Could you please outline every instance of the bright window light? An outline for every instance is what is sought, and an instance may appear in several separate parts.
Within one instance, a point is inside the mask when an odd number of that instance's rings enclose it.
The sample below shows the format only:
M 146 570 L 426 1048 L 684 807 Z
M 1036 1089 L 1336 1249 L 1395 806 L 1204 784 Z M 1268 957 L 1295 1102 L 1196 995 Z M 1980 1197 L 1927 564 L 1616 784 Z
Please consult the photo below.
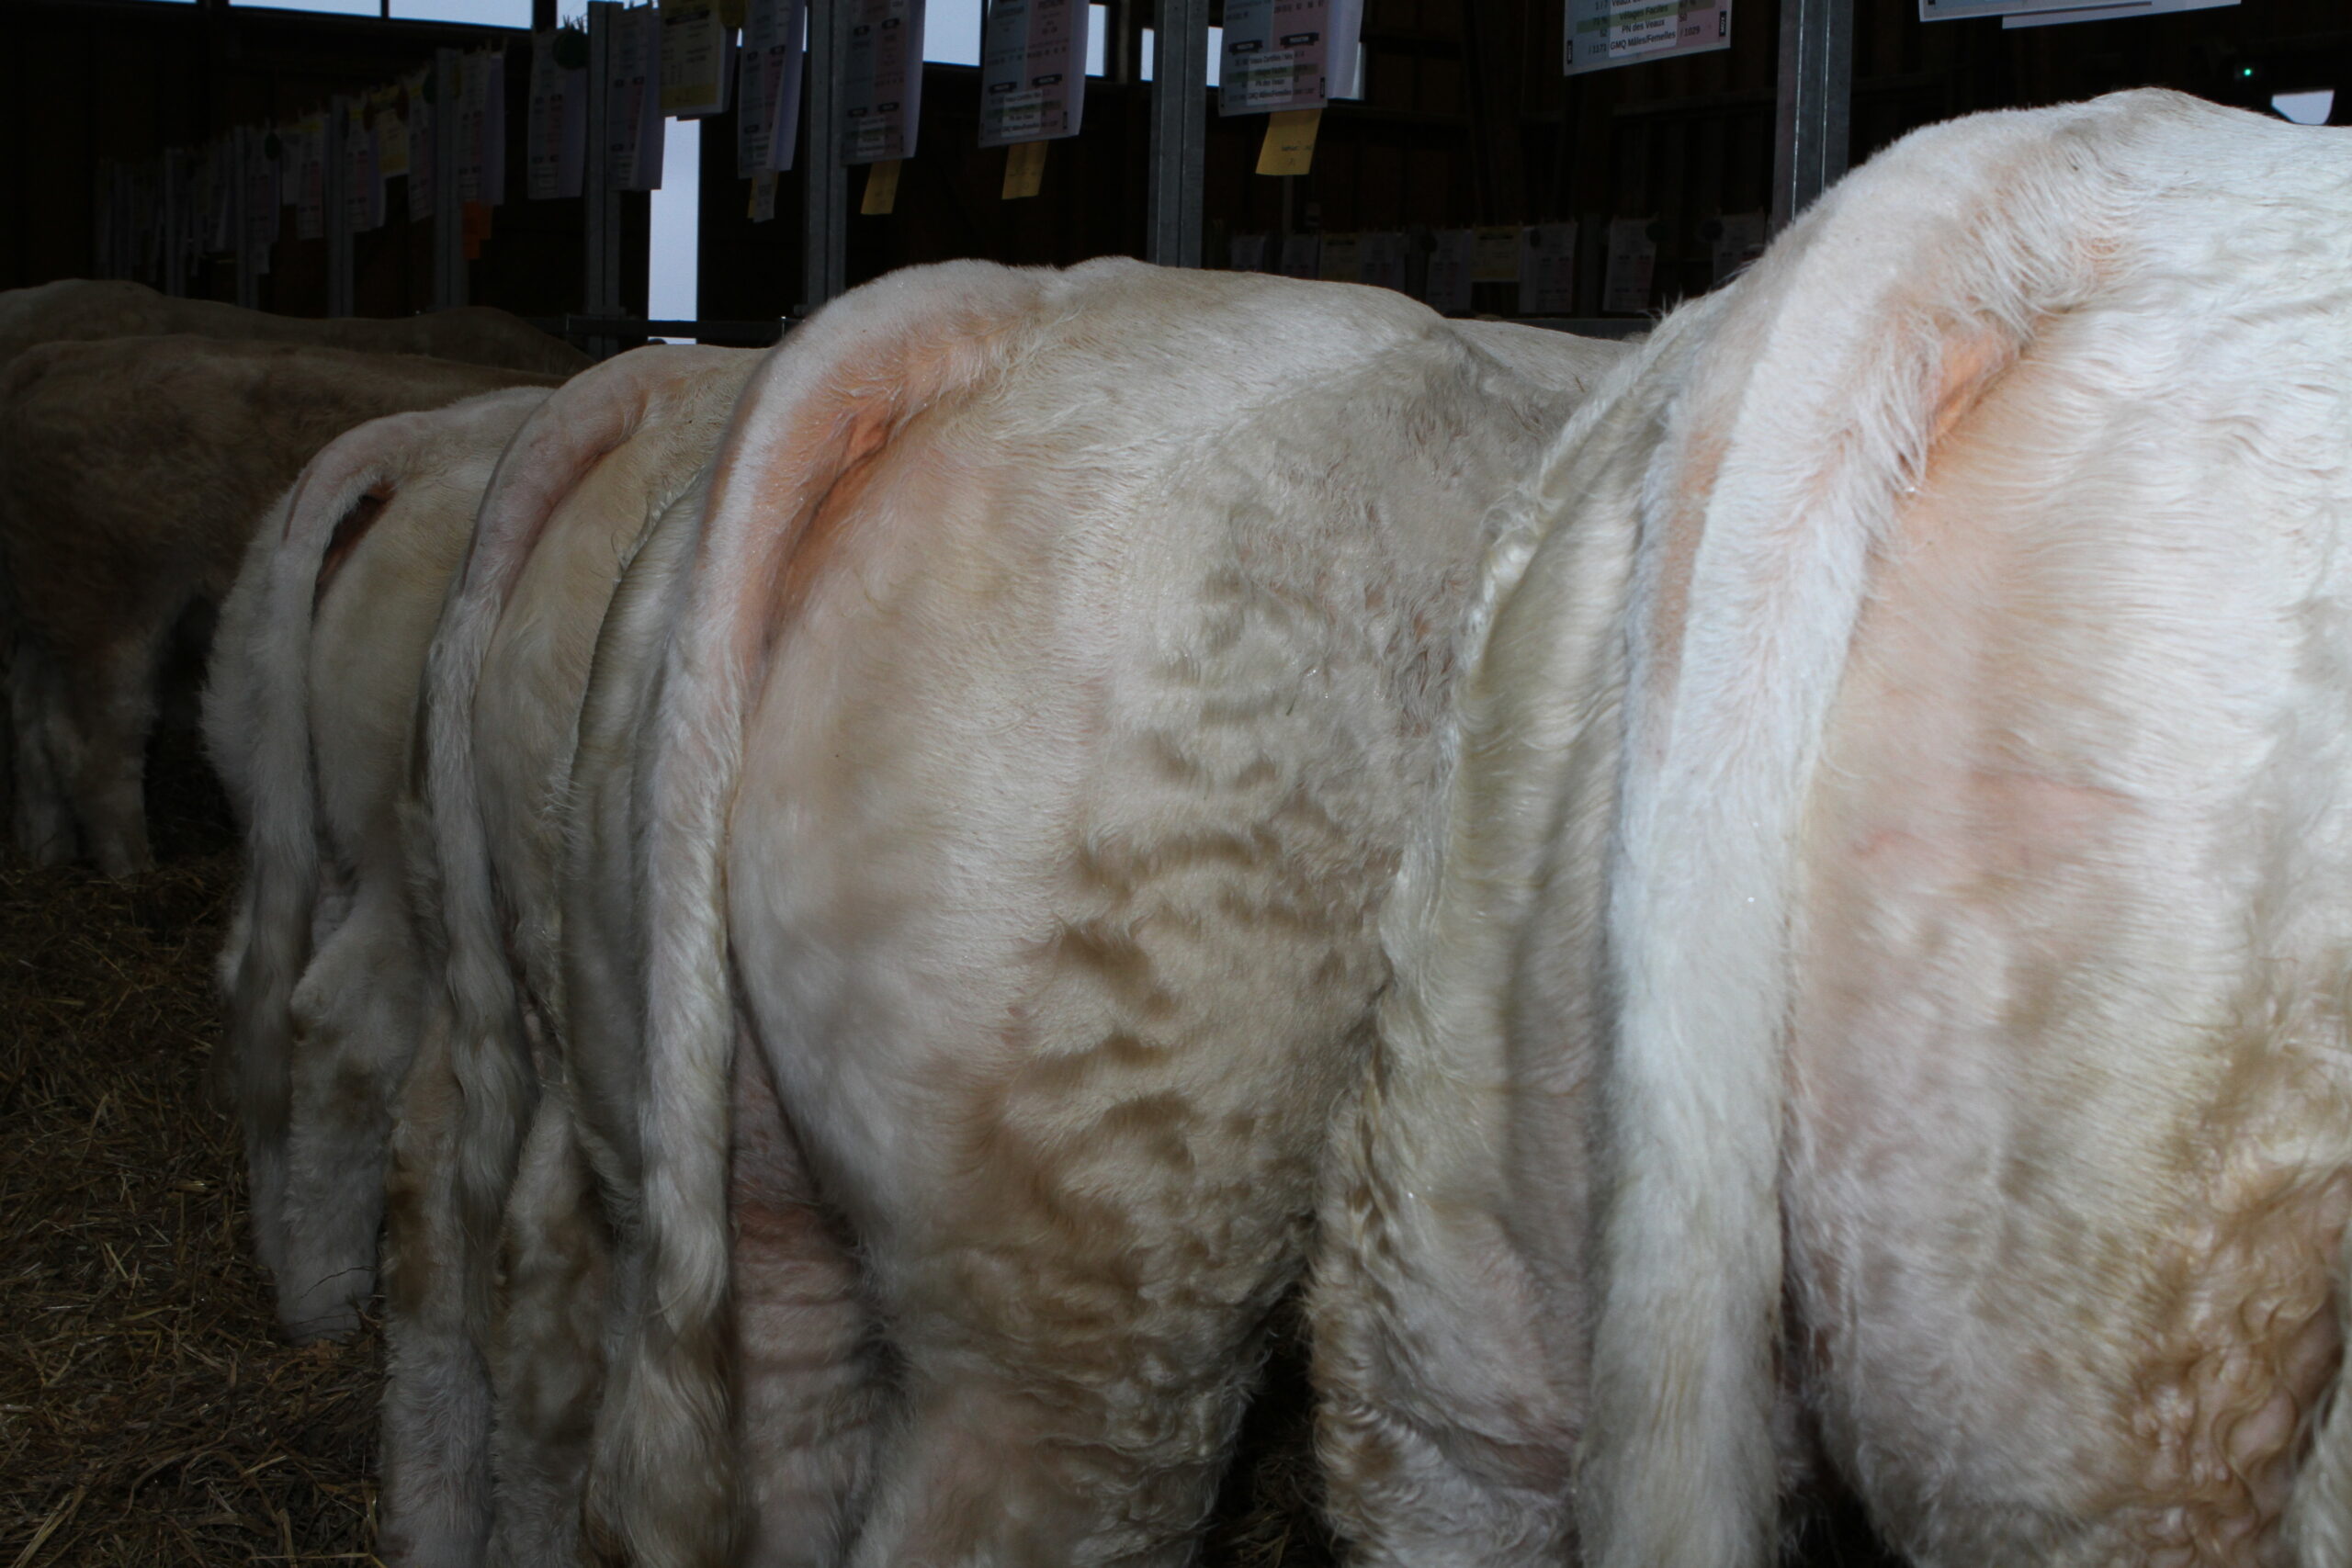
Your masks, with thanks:
M 390 14 L 392 18 L 461 23 L 527 29 L 531 23 L 531 0 L 390 0 Z
M 2288 120 L 2301 125 L 2318 126 L 2328 123 L 2333 108 L 2334 89 L 2278 93 L 2271 97 L 2271 107 Z
M 1107 74 L 1107 56 L 1108 6 L 1097 4 L 1089 6 L 1088 54 L 1086 71 L 1090 77 L 1101 77 Z
M 980 58 L 982 0 L 929 0 L 924 21 L 924 60 L 928 62 L 978 67 Z
M 1222 27 L 1212 26 L 1209 29 L 1206 66 L 1207 86 L 1215 88 L 1221 86 Z M 1144 28 L 1141 40 L 1140 80 L 1147 82 L 1153 80 L 1155 29 Z
M 378 0 L 229 0 L 232 6 L 282 9 L 315 13 L 374 17 L 381 15 Z
M 648 314 L 653 320 L 695 320 L 697 314 L 697 291 L 700 144 L 704 120 L 675 120 L 666 128 L 662 180 L 650 197 Z

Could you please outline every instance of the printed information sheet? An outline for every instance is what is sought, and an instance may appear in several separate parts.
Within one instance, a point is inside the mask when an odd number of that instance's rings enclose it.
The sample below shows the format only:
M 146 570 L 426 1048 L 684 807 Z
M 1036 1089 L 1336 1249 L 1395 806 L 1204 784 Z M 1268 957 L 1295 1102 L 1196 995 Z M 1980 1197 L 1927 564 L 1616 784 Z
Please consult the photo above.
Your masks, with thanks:
M 993 0 L 985 17 L 981 58 L 981 99 L 978 146 L 992 147 L 1077 136 L 1082 121 L 1090 10 L 1086 0 Z
M 1227 0 L 1225 9 L 1219 107 L 1224 116 L 1324 107 L 1330 99 L 1357 90 L 1352 79 L 1362 29 L 1363 0 Z
M 806 0 L 749 0 L 739 62 L 737 177 L 747 178 L 793 168 L 803 75 Z
M 903 159 L 914 155 L 919 128 L 924 10 L 923 0 L 855 0 L 850 8 L 849 38 L 842 65 L 843 164 L 860 164 Z
M 1730 43 L 1732 0 L 1567 0 L 1564 69 L 1573 74 L 1728 48 Z

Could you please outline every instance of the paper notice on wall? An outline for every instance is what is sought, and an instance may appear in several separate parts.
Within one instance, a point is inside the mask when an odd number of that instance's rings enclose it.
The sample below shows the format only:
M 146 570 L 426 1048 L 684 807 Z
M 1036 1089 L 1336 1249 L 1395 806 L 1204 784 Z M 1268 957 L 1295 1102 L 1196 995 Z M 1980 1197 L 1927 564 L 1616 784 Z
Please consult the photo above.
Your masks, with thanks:
M 1714 282 L 1721 283 L 1749 265 L 1763 253 L 1769 239 L 1767 216 L 1761 212 L 1724 215 L 1715 220 L 1716 227 L 1711 242 L 1711 275 Z
M 774 220 L 776 210 L 777 173 L 771 171 L 762 171 L 752 175 L 747 210 L 748 220 L 754 224 Z
M 1038 141 L 1015 144 L 1007 149 L 1007 164 L 1000 198 L 1009 200 L 1034 197 L 1040 194 L 1049 142 Z
M 535 201 L 580 196 L 582 186 L 586 128 L 587 71 L 567 67 L 559 55 L 560 47 L 570 52 L 559 29 L 534 34 L 526 131 L 526 197 Z
M 738 178 L 753 178 L 763 173 L 791 169 L 794 164 L 804 66 L 802 45 L 807 0 L 749 0 L 738 67 Z
M 410 170 L 406 197 L 410 220 L 418 222 L 430 217 L 434 210 L 435 184 L 436 176 L 434 106 L 426 98 L 429 73 L 421 71 L 404 83 Z
M 696 119 L 725 110 L 733 63 L 733 35 L 710 0 L 670 0 L 662 6 L 662 108 L 666 117 Z
M 324 237 L 324 182 L 325 130 L 323 118 L 313 116 L 299 123 L 290 139 L 298 149 L 295 165 L 295 205 L 297 209 L 297 239 L 316 240 Z
M 1730 45 L 1732 0 L 1566 0 L 1565 71 L 1572 74 L 1724 49 Z
M 1313 233 L 1295 233 L 1283 237 L 1280 247 L 1278 269 L 1281 276 L 1304 280 L 1316 280 L 1319 270 L 1321 235 Z
M 1423 301 L 1444 315 L 1466 312 L 1471 305 L 1473 275 L 1477 236 L 1476 230 L 1463 229 L 1436 231 L 1424 284 Z
M 1657 246 L 1650 237 L 1651 219 L 1622 218 L 1610 221 L 1602 309 L 1606 313 L 1642 313 L 1649 308 Z
M 383 193 L 372 129 L 363 102 L 354 102 L 347 111 L 344 132 L 344 225 L 349 232 L 364 232 L 381 227 L 385 220 Z
M 1488 225 L 1476 229 L 1471 276 L 1474 283 L 1515 283 L 1520 276 L 1521 231 L 1517 225 Z
M 463 57 L 459 69 L 457 175 L 460 200 L 502 205 L 505 162 L 504 54 L 503 49 L 470 53 Z
M 382 96 L 385 101 L 370 100 L 370 129 L 376 142 L 378 175 L 383 180 L 404 176 L 409 173 L 409 146 L 406 123 L 390 99 L 398 97 L 396 92 Z
M 1090 6 L 1085 0 L 993 0 L 985 18 L 981 59 L 980 147 L 1010 145 L 1079 135 L 1084 103 Z
M 661 17 L 656 8 L 649 6 L 620 12 L 614 21 L 607 56 L 606 161 L 609 189 L 649 192 L 660 186 L 663 158 L 664 118 L 661 109 Z
M 1228 115 L 1323 107 L 1334 96 L 1355 90 L 1354 67 L 1362 31 L 1363 0 L 1226 0 L 1221 62 L 1220 113 Z
M 1570 220 L 1526 226 L 1520 254 L 1518 312 L 1521 315 L 1562 316 L 1572 313 L 1577 224 Z
M 1919 0 L 1918 13 L 1921 22 L 2002 17 L 2005 28 L 2110 19 L 2212 8 L 2238 4 L 2238 0 Z
M 924 0 L 851 0 L 849 40 L 842 64 L 843 164 L 855 164 L 899 160 L 914 155 L 919 130 Z
M 1358 280 L 1361 247 L 1359 236 L 1351 233 L 1324 235 L 1317 276 L 1319 280 L 1353 283 Z
M 1227 243 L 1227 269 L 1238 272 L 1260 272 L 1265 270 L 1265 262 L 1267 236 L 1261 233 L 1237 233 L 1230 236 Z
M 1408 253 L 1407 237 L 1403 232 L 1374 231 L 1360 236 L 1357 264 L 1357 282 L 1403 292 L 1408 290 Z

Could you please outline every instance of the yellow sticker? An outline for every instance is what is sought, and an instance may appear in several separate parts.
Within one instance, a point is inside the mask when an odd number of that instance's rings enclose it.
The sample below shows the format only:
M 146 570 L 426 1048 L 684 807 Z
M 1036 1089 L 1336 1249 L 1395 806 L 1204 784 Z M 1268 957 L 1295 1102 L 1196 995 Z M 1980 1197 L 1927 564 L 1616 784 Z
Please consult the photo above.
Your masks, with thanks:
M 1308 174 L 1322 109 L 1309 108 L 1272 112 L 1255 172 L 1261 176 L 1294 175 Z
M 900 165 L 900 160 L 886 160 L 871 164 L 860 210 L 862 216 L 889 215 L 894 209 Z
M 1012 144 L 1009 148 L 1001 199 L 1011 200 L 1037 197 L 1040 191 L 1048 142 L 1042 141 Z
M 718 0 L 717 7 L 723 27 L 740 31 L 746 24 L 747 0 Z
M 775 171 L 757 173 L 751 181 L 747 214 L 748 220 L 756 223 L 769 221 L 775 218 L 777 178 Z
M 1476 232 L 1471 277 L 1474 283 L 1516 282 L 1520 275 L 1521 228 L 1516 225 L 1481 226 Z

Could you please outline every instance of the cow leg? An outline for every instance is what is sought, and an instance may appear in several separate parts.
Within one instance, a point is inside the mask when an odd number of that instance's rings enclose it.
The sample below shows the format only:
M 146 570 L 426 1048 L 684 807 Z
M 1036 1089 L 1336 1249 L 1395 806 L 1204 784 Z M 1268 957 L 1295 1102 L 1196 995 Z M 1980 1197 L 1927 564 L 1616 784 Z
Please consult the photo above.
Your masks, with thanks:
M 279 1320 L 296 1339 L 344 1337 L 357 1326 L 359 1306 L 373 1290 L 391 1102 L 414 1044 L 421 983 L 407 922 L 397 898 L 379 896 L 352 912 L 319 952 L 290 998 L 293 1035 L 286 1152 L 285 1243 L 277 1280 Z
M 580 1562 L 581 1506 L 597 1400 L 603 1390 L 605 1362 L 603 1339 L 611 1247 L 595 1185 L 579 1139 L 571 1086 L 561 1074 L 543 1069 L 541 1093 L 522 1150 L 503 1223 L 504 1291 L 492 1355 L 496 1416 L 492 1445 L 497 1493 L 491 1558 L 501 1564 L 556 1567 Z
M 116 878 L 130 876 L 153 866 L 143 802 L 144 749 L 155 712 L 154 682 L 159 641 L 153 635 L 134 635 L 69 666 L 64 683 L 67 743 L 64 753 L 64 773 L 72 800 L 88 839 L 90 852 L 103 874 Z
M 20 637 L 13 650 L 9 689 L 14 766 L 12 819 L 16 845 L 37 865 L 57 865 L 71 860 L 74 850 L 74 829 L 57 761 L 63 720 L 63 695 L 53 660 L 30 641 Z
M 736 1055 L 729 1193 L 733 1227 L 732 1289 L 741 1393 L 737 1411 L 749 1529 L 745 1562 L 763 1568 L 817 1568 L 843 1562 L 872 1466 L 875 1431 L 882 1402 L 877 1373 L 878 1337 L 862 1295 L 855 1262 L 831 1218 L 820 1206 L 801 1154 L 779 1109 L 767 1067 L 752 1043 L 740 1041 Z
M 435 1005 L 427 1020 L 401 1091 L 391 1140 L 384 1265 L 387 1309 L 387 1382 L 382 1400 L 383 1517 L 379 1554 L 394 1568 L 460 1568 L 481 1562 L 488 1533 L 490 1501 L 488 1476 L 489 1384 L 469 1316 L 469 1269 L 455 1190 L 459 1096 L 452 1064 L 447 1010 Z

